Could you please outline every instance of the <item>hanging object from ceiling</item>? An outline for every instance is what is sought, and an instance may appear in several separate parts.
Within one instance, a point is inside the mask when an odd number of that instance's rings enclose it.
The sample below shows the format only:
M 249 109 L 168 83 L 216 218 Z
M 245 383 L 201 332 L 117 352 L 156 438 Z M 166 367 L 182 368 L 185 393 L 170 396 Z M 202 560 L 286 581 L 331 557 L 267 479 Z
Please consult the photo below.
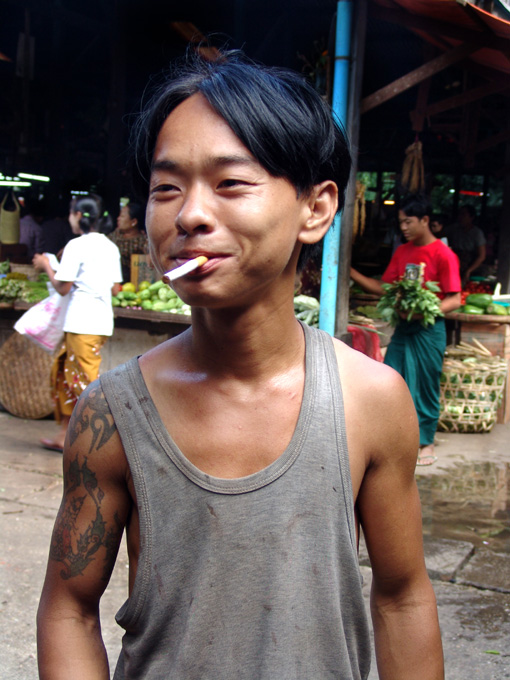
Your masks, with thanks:
M 425 188 L 425 179 L 422 149 L 422 144 L 419 140 L 415 140 L 415 142 L 408 146 L 405 153 L 405 158 L 403 163 L 401 181 L 402 188 L 414 194 L 424 192 Z

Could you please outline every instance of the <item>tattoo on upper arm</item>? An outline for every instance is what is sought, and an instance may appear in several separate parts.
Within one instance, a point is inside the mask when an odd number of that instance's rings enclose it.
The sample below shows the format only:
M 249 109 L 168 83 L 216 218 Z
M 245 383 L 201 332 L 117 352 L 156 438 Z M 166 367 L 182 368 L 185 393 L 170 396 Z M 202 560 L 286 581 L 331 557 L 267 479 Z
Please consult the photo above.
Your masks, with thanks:
M 89 452 L 90 453 L 94 448 L 99 449 L 108 442 L 116 430 L 115 423 L 103 392 L 98 383 L 90 389 L 87 395 L 87 399 L 82 399 L 77 405 L 70 422 L 69 433 L 69 441 L 72 446 L 75 442 L 79 435 L 84 433 L 90 428 L 92 437 Z
M 114 516 L 115 525 L 107 529 L 101 509 L 104 493 L 99 486 L 95 475 L 88 466 L 86 457 L 81 466 L 77 456 L 70 464 L 68 474 L 68 484 L 63 505 L 56 522 L 50 549 L 50 559 L 62 563 L 63 567 L 59 575 L 65 580 L 83 574 L 85 568 L 95 559 L 97 551 L 102 547 L 105 551 L 102 580 L 108 580 L 122 534 L 123 526 L 116 512 Z M 88 495 L 97 507 L 94 519 L 90 521 L 84 531 L 80 532 L 78 520 Z M 87 492 L 82 496 L 72 494 L 81 488 Z
M 72 447 L 80 436 L 90 430 L 91 442 L 87 454 L 79 453 L 69 462 L 65 477 L 64 499 L 55 525 L 50 548 L 50 559 L 61 563 L 63 567 L 59 575 L 65 580 L 84 574 L 85 568 L 103 554 L 103 568 L 102 579 L 107 581 L 111 573 L 123 531 L 123 525 L 116 511 L 111 525 L 107 526 L 103 516 L 102 503 L 105 495 L 98 482 L 96 474 L 89 466 L 90 454 L 104 446 L 116 431 L 115 423 L 101 388 L 93 384 L 87 393 L 87 397 L 79 402 L 70 421 L 69 438 Z M 86 512 L 90 513 L 91 501 L 95 506 L 95 516 L 83 527 L 82 513 Z

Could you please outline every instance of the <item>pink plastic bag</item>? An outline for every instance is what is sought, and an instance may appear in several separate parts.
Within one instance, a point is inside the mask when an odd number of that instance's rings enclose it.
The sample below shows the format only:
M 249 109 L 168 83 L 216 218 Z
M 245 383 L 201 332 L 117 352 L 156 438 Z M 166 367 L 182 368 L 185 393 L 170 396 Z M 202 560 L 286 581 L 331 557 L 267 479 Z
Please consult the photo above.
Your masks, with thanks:
M 69 294 L 62 297 L 59 293 L 55 292 L 53 294 L 33 306 L 24 313 L 14 325 L 14 329 L 19 333 L 26 336 L 47 352 L 52 353 L 59 347 L 62 341 L 64 334 L 63 328 L 69 301 Z

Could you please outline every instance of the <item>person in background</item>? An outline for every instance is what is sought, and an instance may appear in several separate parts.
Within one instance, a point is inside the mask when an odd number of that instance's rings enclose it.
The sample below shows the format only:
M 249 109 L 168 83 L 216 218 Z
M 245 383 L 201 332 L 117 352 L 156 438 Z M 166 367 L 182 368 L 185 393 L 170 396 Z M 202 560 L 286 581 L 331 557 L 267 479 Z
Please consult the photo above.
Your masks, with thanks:
M 139 118 L 135 144 L 139 191 L 149 200 L 146 219 L 152 260 L 160 275 L 201 254 L 208 260 L 199 269 L 172 282 L 176 293 L 193 307 L 191 328 L 104 375 L 84 392 L 72 418 L 64 456 L 64 497 L 56 523 L 38 615 L 39 678 L 108 678 L 108 661 L 101 635 L 98 603 L 111 575 L 125 526 L 130 568 L 129 599 L 117 616 L 125 632 L 115 680 L 171 678 L 177 680 L 205 678 L 254 680 L 315 679 L 367 680 L 372 656 L 356 548 L 361 524 L 373 568 L 372 609 L 379 677 L 394 680 L 443 680 L 443 658 L 434 592 L 424 564 L 420 502 L 414 474 L 418 444 L 416 417 L 408 389 L 399 374 L 319 330 L 300 323 L 293 314 L 295 277 L 343 204 L 351 163 L 346 139 L 322 97 L 297 73 L 253 64 L 237 53 L 220 53 L 216 62 L 194 57 L 161 86 Z
M 113 332 L 113 313 L 111 296 L 119 291 L 122 278 L 119 249 L 99 232 L 103 215 L 100 201 L 94 196 L 90 195 L 71 201 L 69 220 L 72 230 L 78 237 L 68 242 L 64 249 L 59 267 L 56 272 L 52 268 L 47 257 L 42 254 L 35 254 L 33 264 L 36 269 L 47 273 L 52 285 L 60 295 L 70 295 L 64 326 L 64 342 L 55 359 L 52 371 L 52 392 L 55 403 L 55 417 L 61 428 L 53 440 L 44 439 L 40 441 L 44 448 L 61 452 L 64 446 L 70 418 L 79 397 L 88 385 L 97 378 L 101 359 L 100 349 Z
M 464 289 L 470 279 L 471 275 L 484 263 L 486 256 L 486 239 L 484 233 L 479 227 L 475 225 L 476 212 L 474 207 L 470 204 L 466 204 L 459 209 L 457 224 L 452 225 L 449 229 L 449 240 L 450 246 L 459 258 L 462 283 Z
M 148 249 L 147 236 L 144 227 L 145 208 L 142 204 L 134 202 L 128 199 L 126 203 L 122 206 L 117 219 L 117 228 L 107 236 L 111 241 L 117 245 L 121 254 L 123 282 L 130 282 L 131 274 L 131 254 L 146 254 Z
M 442 214 L 438 213 L 434 213 L 431 218 L 430 229 L 434 236 L 442 241 L 445 245 L 449 246 L 447 234 L 445 226 L 447 222 L 446 216 Z
M 446 347 L 446 332 L 444 318 L 438 317 L 433 325 L 423 327 L 418 317 L 408 321 L 403 317 L 394 332 L 383 361 L 399 372 L 406 381 L 412 395 L 418 416 L 420 433 L 420 450 L 417 465 L 429 465 L 435 462 L 434 439 L 440 412 L 439 402 L 440 382 L 444 352 Z M 424 281 L 436 281 L 440 287 L 440 308 L 444 314 L 461 306 L 459 266 L 457 257 L 447 246 L 434 236 L 430 229 L 431 208 L 427 199 L 421 196 L 410 195 L 402 201 L 398 215 L 401 231 L 407 242 L 396 250 L 380 281 L 365 276 L 351 267 L 351 278 L 366 291 L 378 295 L 383 295 L 382 283 L 394 283 L 405 275 L 407 264 L 419 265 L 424 263 Z
M 51 253 L 60 258 L 64 247 L 70 240 L 76 236 L 72 230 L 68 220 L 68 207 L 63 200 L 57 203 L 54 216 L 43 221 L 41 225 L 42 234 L 41 241 L 41 253 Z
M 36 253 L 42 252 L 42 231 L 41 224 L 43 220 L 45 207 L 43 201 L 39 200 L 28 199 L 26 202 L 26 214 L 20 220 L 20 228 L 19 243 L 27 246 L 27 257 L 30 261 Z

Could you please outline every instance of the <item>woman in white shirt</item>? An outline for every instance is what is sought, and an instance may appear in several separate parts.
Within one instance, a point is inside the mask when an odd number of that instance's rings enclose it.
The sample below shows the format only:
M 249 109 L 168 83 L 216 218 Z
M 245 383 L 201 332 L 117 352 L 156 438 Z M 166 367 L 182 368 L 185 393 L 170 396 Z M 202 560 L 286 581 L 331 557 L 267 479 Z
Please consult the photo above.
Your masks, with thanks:
M 119 249 L 101 231 L 104 219 L 101 199 L 93 194 L 71 201 L 69 220 L 73 233 L 79 236 L 65 246 L 59 268 L 54 272 L 46 256 L 38 254 L 33 257 L 34 268 L 47 273 L 53 286 L 62 295 L 70 295 L 64 326 L 64 341 L 55 359 L 52 371 L 52 392 L 55 404 L 55 417 L 61 428 L 53 440 L 43 439 L 40 444 L 51 450 L 62 451 L 71 414 L 80 395 L 89 384 L 97 378 L 101 361 L 100 350 L 113 331 L 113 314 L 111 296 L 119 291 L 122 278 Z

